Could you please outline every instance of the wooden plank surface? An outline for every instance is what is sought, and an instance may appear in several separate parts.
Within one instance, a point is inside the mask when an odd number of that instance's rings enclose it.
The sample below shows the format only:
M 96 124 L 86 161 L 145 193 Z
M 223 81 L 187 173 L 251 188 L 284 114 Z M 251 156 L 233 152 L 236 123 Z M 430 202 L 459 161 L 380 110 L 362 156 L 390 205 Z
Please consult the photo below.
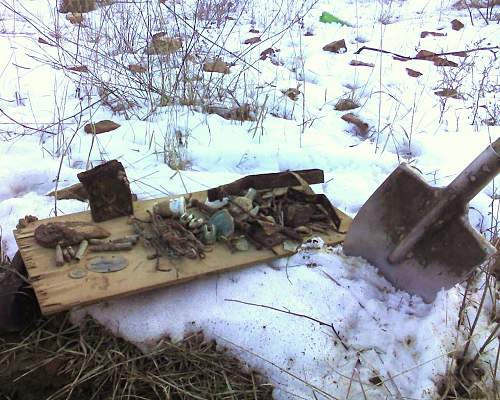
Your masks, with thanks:
M 41 224 L 58 221 L 81 221 L 92 222 L 90 212 L 83 212 L 32 222 L 28 227 L 14 231 L 15 236 L 31 282 L 37 296 L 43 314 L 47 315 L 69 309 L 79 305 L 86 305 L 105 300 L 189 281 L 208 274 L 219 273 L 273 260 L 291 254 L 280 247 L 274 251 L 268 250 L 257 250 L 252 247 L 247 251 L 231 253 L 224 244 L 216 244 L 211 252 L 206 252 L 206 258 L 202 260 L 179 259 L 174 263 L 165 257 L 160 258 L 161 269 L 170 271 L 157 271 L 156 260 L 147 260 L 146 256 L 151 252 L 139 242 L 131 251 L 107 252 L 106 256 L 120 254 L 128 260 L 128 266 L 120 271 L 108 273 L 100 273 L 88 271 L 86 277 L 79 279 L 70 278 L 68 272 L 76 266 L 85 268 L 90 259 L 103 253 L 88 253 L 78 264 L 75 260 L 60 267 L 55 266 L 55 251 L 38 245 L 34 238 L 34 229 Z M 127 224 L 127 217 L 122 217 L 97 224 L 111 232 L 111 239 L 134 233 L 131 226 Z M 339 233 L 332 231 L 329 235 L 320 234 L 327 244 L 336 244 L 342 242 L 352 220 L 341 211 L 337 210 L 342 222 Z M 137 218 L 147 217 L 146 210 L 150 209 L 157 202 L 167 198 L 134 202 L 134 213 Z M 192 196 L 202 200 L 206 199 L 207 191 L 192 193 Z

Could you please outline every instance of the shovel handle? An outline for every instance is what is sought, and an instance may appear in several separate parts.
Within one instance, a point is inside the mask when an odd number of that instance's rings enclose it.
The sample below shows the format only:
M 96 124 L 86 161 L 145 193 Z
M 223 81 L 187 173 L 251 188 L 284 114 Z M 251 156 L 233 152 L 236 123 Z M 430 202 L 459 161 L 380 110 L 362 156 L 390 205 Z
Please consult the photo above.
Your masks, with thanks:
M 464 206 L 478 194 L 500 171 L 500 137 L 496 141 L 491 144 L 463 170 L 450 184 L 446 189 L 459 198 Z
M 476 196 L 500 171 L 500 137 L 496 141 L 491 144 L 462 171 L 443 191 L 439 199 L 435 204 L 401 241 L 394 249 L 388 257 L 389 262 L 394 264 L 402 261 L 407 256 L 422 237 L 436 229 L 438 229 L 464 209 L 468 202 Z

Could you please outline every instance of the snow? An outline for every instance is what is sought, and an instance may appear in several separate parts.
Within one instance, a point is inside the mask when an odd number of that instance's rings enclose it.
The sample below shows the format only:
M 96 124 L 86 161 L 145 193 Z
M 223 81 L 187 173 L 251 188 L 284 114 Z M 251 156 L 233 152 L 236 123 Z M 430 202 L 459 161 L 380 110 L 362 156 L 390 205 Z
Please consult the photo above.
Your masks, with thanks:
M 395 382 L 387 382 L 383 389 L 369 388 L 370 397 L 394 395 L 396 388 L 411 398 L 420 398 L 423 391 L 431 391 L 437 373 L 446 366 L 446 353 L 453 350 L 455 344 L 447 341 L 454 331 L 455 320 L 445 321 L 444 308 L 460 305 L 458 293 L 442 293 L 433 305 L 427 305 L 418 298 L 394 290 L 388 282 L 377 274 L 376 269 L 359 258 L 348 258 L 336 250 L 305 251 L 287 260 L 281 260 L 270 265 L 260 265 L 241 271 L 203 279 L 192 283 L 90 307 L 85 310 L 102 323 L 130 340 L 148 343 L 166 335 L 179 340 L 185 332 L 200 330 L 217 339 L 220 345 L 232 347 L 247 363 L 270 373 L 270 377 L 279 389 L 276 398 L 288 398 L 287 391 L 306 398 L 312 398 L 311 389 L 289 375 L 296 374 L 310 385 L 327 391 L 332 397 L 343 398 L 357 360 L 361 362 L 359 379 L 365 382 L 374 376 L 387 377 L 389 371 Z M 341 343 L 331 328 L 303 318 L 263 308 L 228 301 L 236 300 L 270 306 L 309 316 L 334 326 L 341 336 Z M 352 399 L 361 397 L 361 387 L 352 388 Z M 440 356 L 430 364 L 425 363 L 436 356 Z M 271 368 L 271 361 L 282 369 Z M 349 348 L 346 352 L 342 342 Z
M 420 170 L 431 185 L 446 186 L 485 146 L 500 135 L 499 128 L 482 122 L 495 113 L 498 94 L 498 65 L 491 51 L 471 53 L 457 68 L 437 67 L 427 60 L 397 61 L 390 56 L 367 50 L 354 54 L 362 46 L 386 49 L 410 57 L 422 49 L 442 52 L 497 45 L 498 24 L 486 24 L 477 16 L 471 26 L 467 10 L 452 10 L 450 1 L 373 1 L 361 0 L 285 2 L 277 15 L 280 2 L 254 0 L 246 3 L 240 19 L 216 28 L 203 28 L 202 51 L 217 54 L 234 63 L 230 74 L 221 78 L 201 72 L 204 88 L 231 87 L 234 96 L 264 111 L 260 122 L 234 122 L 200 112 L 201 106 L 167 106 L 150 113 L 147 102 L 137 90 L 138 107 L 128 115 L 112 113 L 108 108 L 95 106 L 99 82 L 60 68 L 77 64 L 71 56 L 77 29 L 61 16 L 55 26 L 51 19 L 57 14 L 51 1 L 17 0 L 15 19 L 1 1 L 0 18 L 0 227 L 3 247 L 11 257 L 17 249 L 12 233 L 18 219 L 29 213 L 40 218 L 85 210 L 88 205 L 74 200 L 55 200 L 45 195 L 54 189 L 77 183 L 76 173 L 116 157 L 126 168 L 133 192 L 142 199 L 206 189 L 249 174 L 291 169 L 320 168 L 325 170 L 325 184 L 313 185 L 316 192 L 326 194 L 335 206 L 352 216 L 400 162 L 408 162 Z M 451 364 L 450 354 L 463 347 L 465 332 L 456 328 L 463 290 L 462 285 L 440 293 L 432 305 L 395 289 L 365 261 L 343 255 L 341 248 L 305 249 L 293 257 L 168 288 L 94 305 L 74 312 L 75 321 L 87 313 L 115 332 L 145 349 L 161 337 L 181 338 L 187 331 L 202 330 L 276 383 L 275 399 L 321 398 L 370 398 L 433 398 L 436 383 Z M 99 48 L 99 59 L 87 58 L 94 48 L 79 39 L 83 61 L 107 84 L 131 83 L 130 76 L 114 68 L 140 61 L 140 52 L 128 54 L 116 42 Z M 489 237 L 495 224 L 499 203 L 493 181 L 472 201 L 469 216 L 472 225 Z M 334 108 L 339 98 L 354 98 L 362 107 L 352 110 L 371 126 L 368 138 L 361 138 Z M 93 137 L 83 133 L 83 123 L 109 118 L 122 126 L 117 131 Z M 479 322 L 472 348 L 477 349 L 492 328 L 488 316 L 496 301 L 489 299 Z M 118 4 L 89 14 L 88 25 L 99 28 L 107 9 L 123 10 L 127 5 Z M 292 314 L 227 300 L 231 299 L 286 310 L 332 324 L 342 339 L 338 339 L 331 327 Z M 343 55 L 322 51 L 324 44 L 344 38 L 348 49 Z M 317 20 L 325 10 L 354 25 L 322 24 Z M 242 45 L 252 27 L 263 31 L 263 42 L 252 46 Z M 439 98 L 434 91 L 455 85 L 463 99 Z M 188 18 L 195 2 L 187 1 L 177 5 L 179 13 Z M 301 93 L 296 103 L 282 93 L 289 88 L 298 88 Z M 259 60 L 260 52 L 270 47 L 279 49 L 271 59 Z M 453 32 L 449 22 L 456 17 L 466 24 L 464 29 Z M 352 59 L 374 63 L 374 68 L 348 66 Z M 419 38 L 422 30 L 443 32 L 447 36 Z M 132 18 L 116 21 L 119 30 L 139 22 Z M 61 44 L 60 48 L 37 43 L 42 36 Z M 419 79 L 407 76 L 406 67 L 424 73 Z M 482 357 L 485 363 L 494 359 L 494 345 Z M 173 146 L 179 132 L 183 143 L 172 157 Z M 181 159 L 188 168 L 177 170 L 171 158 Z M 385 383 L 379 387 L 368 381 L 377 375 Z M 39 33 L 22 15 L 44 27 Z M 146 42 L 139 36 L 133 47 L 139 50 Z M 180 35 L 191 35 L 191 28 L 182 25 Z M 105 35 L 113 36 L 113 29 L 106 28 Z M 390 24 L 380 24 L 379 19 L 390 20 Z M 222 104 L 231 104 L 226 95 Z

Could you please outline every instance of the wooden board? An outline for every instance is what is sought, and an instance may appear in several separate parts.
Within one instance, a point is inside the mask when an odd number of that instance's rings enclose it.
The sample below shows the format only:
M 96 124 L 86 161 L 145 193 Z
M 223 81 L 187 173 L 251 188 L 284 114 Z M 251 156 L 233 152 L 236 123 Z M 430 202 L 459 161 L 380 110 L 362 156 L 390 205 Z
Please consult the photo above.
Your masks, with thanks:
M 147 260 L 146 256 L 150 253 L 140 242 L 130 251 L 125 251 L 118 253 L 126 257 L 129 263 L 127 267 L 120 271 L 108 273 L 87 272 L 87 277 L 80 279 L 69 278 L 68 272 L 76 266 L 85 267 L 91 258 L 104 253 L 89 253 L 78 263 L 74 261 L 61 267 L 55 267 L 55 250 L 39 246 L 34 239 L 34 230 L 40 224 L 58 221 L 92 221 L 90 212 L 83 212 L 32 222 L 28 227 L 14 231 L 21 255 L 26 265 L 29 277 L 38 299 L 43 314 L 47 315 L 65 310 L 80 305 L 86 305 L 105 300 L 189 281 L 209 274 L 218 273 L 269 261 L 292 254 L 280 248 L 274 250 L 257 250 L 252 247 L 248 251 L 231 253 L 224 244 L 216 244 L 212 252 L 206 253 L 206 258 L 202 260 L 181 259 L 175 263 L 164 257 L 160 258 L 161 269 L 170 269 L 170 271 L 156 271 L 156 260 Z M 127 224 L 127 216 L 99 223 L 99 225 L 112 233 L 111 238 L 116 238 L 133 233 L 131 226 Z M 342 242 L 352 220 L 341 211 L 337 210 L 342 222 L 339 233 L 333 231 L 328 235 L 321 235 L 327 244 L 336 244 Z M 146 210 L 151 209 L 155 203 L 166 198 L 134 202 L 134 215 L 139 218 L 146 218 Z M 206 199 L 206 191 L 191 194 L 202 201 Z M 119 252 L 107 252 L 109 256 Z

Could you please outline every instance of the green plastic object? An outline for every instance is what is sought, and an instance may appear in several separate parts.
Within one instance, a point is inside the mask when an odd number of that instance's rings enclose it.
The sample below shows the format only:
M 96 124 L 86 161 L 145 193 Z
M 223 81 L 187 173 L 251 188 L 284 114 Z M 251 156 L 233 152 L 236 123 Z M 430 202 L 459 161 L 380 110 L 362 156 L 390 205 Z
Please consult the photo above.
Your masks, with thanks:
M 320 17 L 319 20 L 324 23 L 336 23 L 342 25 L 350 26 L 350 24 L 343 20 L 339 18 L 328 12 L 324 11 Z

